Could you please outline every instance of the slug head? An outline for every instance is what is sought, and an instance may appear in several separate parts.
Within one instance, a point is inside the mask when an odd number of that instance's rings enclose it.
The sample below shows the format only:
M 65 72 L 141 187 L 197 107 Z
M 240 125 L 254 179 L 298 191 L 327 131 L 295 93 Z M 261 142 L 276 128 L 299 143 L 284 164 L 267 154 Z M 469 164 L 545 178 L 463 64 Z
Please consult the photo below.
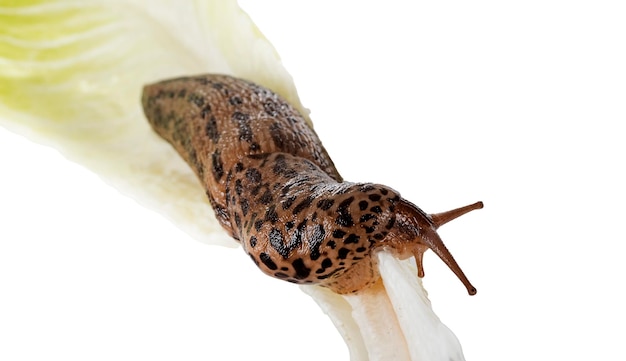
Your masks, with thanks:
M 402 198 L 396 207 L 396 240 L 390 241 L 392 247 L 400 252 L 401 255 L 413 255 L 416 260 L 419 278 L 424 277 L 423 260 L 423 255 L 426 250 L 430 249 L 437 254 L 457 276 L 465 286 L 470 295 L 475 295 L 477 291 L 475 287 L 471 284 L 455 260 L 442 241 L 436 231 L 440 226 L 456 218 L 473 210 L 483 208 L 483 203 L 479 202 L 445 212 L 433 214 L 427 214 L 410 202 Z

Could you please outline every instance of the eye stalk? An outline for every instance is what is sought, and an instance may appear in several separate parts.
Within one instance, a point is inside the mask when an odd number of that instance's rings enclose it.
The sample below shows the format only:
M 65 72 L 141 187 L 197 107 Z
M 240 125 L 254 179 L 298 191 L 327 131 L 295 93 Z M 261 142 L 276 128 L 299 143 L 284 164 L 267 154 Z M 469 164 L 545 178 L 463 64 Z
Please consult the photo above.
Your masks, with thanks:
M 438 228 L 444 224 L 461 216 L 473 210 L 480 209 L 484 208 L 483 202 L 479 201 L 479 202 L 444 212 L 432 214 L 429 215 L 433 222 L 436 228 Z
M 479 202 L 445 212 L 432 214 L 427 214 L 410 202 L 402 199 L 398 206 L 398 216 L 403 225 L 405 236 L 408 232 L 414 242 L 418 243 L 413 247 L 412 252 L 415 257 L 418 271 L 418 277 L 424 277 L 423 260 L 423 255 L 426 250 L 430 249 L 441 258 L 444 263 L 451 269 L 464 285 L 470 295 L 475 295 L 477 291 L 475 287 L 471 284 L 453 257 L 446 247 L 436 231 L 440 226 L 465 214 L 473 210 L 479 209 L 483 208 L 483 203 Z

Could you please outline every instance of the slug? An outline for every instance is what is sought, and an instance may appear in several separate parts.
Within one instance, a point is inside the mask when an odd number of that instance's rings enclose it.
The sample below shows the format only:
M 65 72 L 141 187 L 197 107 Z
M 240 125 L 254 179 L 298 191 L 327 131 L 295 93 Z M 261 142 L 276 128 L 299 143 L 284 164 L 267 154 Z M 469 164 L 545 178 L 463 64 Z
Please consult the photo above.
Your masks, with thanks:
M 373 255 L 379 250 L 392 250 L 401 260 L 415 255 L 419 278 L 424 276 L 422 258 L 425 251 L 431 249 L 441 258 L 463 283 L 470 295 L 477 293 L 436 232 L 439 226 L 472 210 L 482 208 L 483 204 L 479 202 L 444 213 L 428 214 L 387 186 L 369 183 L 354 183 L 343 181 L 317 135 L 297 110 L 272 91 L 251 82 L 225 75 L 210 74 L 168 80 L 145 86 L 142 97 L 144 113 L 155 132 L 170 143 L 195 172 L 203 185 L 219 223 L 242 247 L 256 265 L 267 275 L 293 283 L 322 285 L 340 294 L 355 293 L 376 282 L 380 278 Z

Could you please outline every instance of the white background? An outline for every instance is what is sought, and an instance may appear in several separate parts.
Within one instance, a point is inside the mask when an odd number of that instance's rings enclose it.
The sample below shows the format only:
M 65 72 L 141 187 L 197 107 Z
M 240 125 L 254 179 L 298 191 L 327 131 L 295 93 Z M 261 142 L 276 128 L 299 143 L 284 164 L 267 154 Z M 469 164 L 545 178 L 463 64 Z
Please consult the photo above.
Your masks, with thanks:
M 486 207 L 445 226 L 440 233 L 479 293 L 471 298 L 453 274 L 431 252 L 425 256 L 425 282 L 436 312 L 461 340 L 467 360 L 583 360 L 624 359 L 625 313 L 624 281 L 625 203 L 626 37 L 625 12 L 619 1 L 480 1 L 386 2 L 384 7 L 366 1 L 241 1 L 282 57 L 326 147 L 346 180 L 386 183 L 430 213 L 482 200 Z M 348 353 L 338 333 L 312 300 L 293 285 L 262 276 L 241 250 L 207 246 L 196 242 L 156 215 L 108 187 L 95 175 L 48 149 L 0 128 L 0 360 L 227 360 L 242 359 L 303 360 L 348 360 Z

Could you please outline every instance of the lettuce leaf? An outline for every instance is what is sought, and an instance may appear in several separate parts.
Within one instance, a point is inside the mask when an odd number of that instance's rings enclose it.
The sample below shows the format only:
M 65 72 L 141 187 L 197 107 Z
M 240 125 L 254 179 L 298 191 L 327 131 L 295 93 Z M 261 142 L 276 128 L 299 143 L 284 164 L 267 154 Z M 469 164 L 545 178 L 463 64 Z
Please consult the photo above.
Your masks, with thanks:
M 31 139 L 57 148 L 68 158 L 85 166 L 101 176 L 108 183 L 148 207 L 161 213 L 193 237 L 205 243 L 236 246 L 217 224 L 201 186 L 193 173 L 169 145 L 153 133 L 144 118 L 140 106 L 140 96 L 143 85 L 167 78 L 208 72 L 229 74 L 257 82 L 282 95 L 308 118 L 308 113 L 300 102 L 291 77 L 283 67 L 275 50 L 234 0 L 192 1 L 155 0 L 151 1 L 129 0 L 43 0 L 19 1 L 0 2 L 0 124 Z M 316 286 L 302 286 L 303 290 L 314 298 L 332 320 L 348 344 L 352 360 L 464 360 L 457 340 L 435 315 L 410 261 L 399 262 L 390 253 L 382 252 L 378 256 L 383 282 L 354 296 L 341 296 Z

